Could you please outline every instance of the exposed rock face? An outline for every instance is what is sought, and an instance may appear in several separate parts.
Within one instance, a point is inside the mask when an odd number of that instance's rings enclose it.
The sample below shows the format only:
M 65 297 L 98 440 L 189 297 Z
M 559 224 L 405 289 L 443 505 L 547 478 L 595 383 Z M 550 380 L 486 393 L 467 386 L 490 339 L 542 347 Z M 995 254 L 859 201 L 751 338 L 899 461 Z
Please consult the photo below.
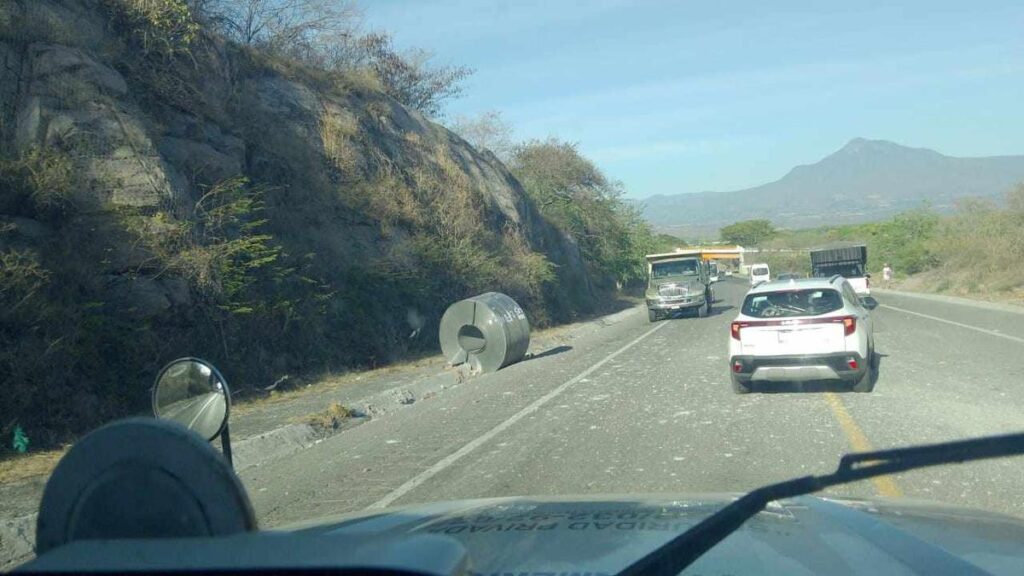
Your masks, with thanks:
M 241 71 L 240 56 L 213 39 L 198 48 L 194 98 L 185 110 L 120 71 L 101 6 L 93 0 L 19 0 L 0 8 L 0 28 L 30 21 L 48 33 L 0 33 L 0 152 L 12 158 L 33 149 L 68 149 L 74 159 L 74 193 L 79 212 L 94 220 L 64 223 L 69 226 L 109 225 L 119 207 L 170 212 L 187 217 L 193 203 L 215 184 L 240 175 L 274 190 L 268 201 L 280 215 L 292 204 L 295 217 L 270 219 L 273 232 L 298 238 L 298 248 L 341 266 L 386 257 L 401 261 L 399 246 L 408 239 L 401 226 L 384 232 L 372 214 L 358 213 L 343 201 L 311 210 L 301 205 L 316 193 L 319 199 L 351 189 L 354 182 L 384 165 L 403 172 L 449 160 L 455 167 L 456 177 L 483 199 L 483 223 L 497 234 L 521 234 L 529 248 L 544 253 L 555 265 L 564 289 L 555 299 L 566 310 L 585 308 L 593 295 L 575 242 L 547 223 L 527 199 L 520 185 L 491 153 L 480 153 L 453 134 L 387 96 L 369 89 L 329 90 L 269 69 Z M 107 255 L 95 264 L 96 279 L 119 309 L 139 317 L 154 317 L 190 303 L 187 287 L 179 277 L 148 278 L 150 259 L 140 248 L 114 244 L 98 249 Z M 338 130 L 337 138 L 324 136 L 327 128 Z

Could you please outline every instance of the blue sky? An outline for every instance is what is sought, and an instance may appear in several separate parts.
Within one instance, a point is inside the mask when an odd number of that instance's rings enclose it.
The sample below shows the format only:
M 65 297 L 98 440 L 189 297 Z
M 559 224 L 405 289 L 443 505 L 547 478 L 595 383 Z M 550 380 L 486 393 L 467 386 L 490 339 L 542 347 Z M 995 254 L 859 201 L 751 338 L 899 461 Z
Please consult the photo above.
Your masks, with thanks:
M 777 179 L 795 165 L 815 162 L 855 137 L 886 139 L 959 156 L 1024 154 L 1024 1 L 839 2 L 763 0 L 741 2 L 502 0 L 363 0 L 367 28 L 391 31 L 398 45 L 431 49 L 438 63 L 464 64 L 477 70 L 466 84 L 466 95 L 447 106 L 449 117 L 498 109 L 513 126 L 518 140 L 552 136 L 577 143 L 607 174 L 624 182 L 630 197 L 641 198 L 656 194 L 739 189 Z

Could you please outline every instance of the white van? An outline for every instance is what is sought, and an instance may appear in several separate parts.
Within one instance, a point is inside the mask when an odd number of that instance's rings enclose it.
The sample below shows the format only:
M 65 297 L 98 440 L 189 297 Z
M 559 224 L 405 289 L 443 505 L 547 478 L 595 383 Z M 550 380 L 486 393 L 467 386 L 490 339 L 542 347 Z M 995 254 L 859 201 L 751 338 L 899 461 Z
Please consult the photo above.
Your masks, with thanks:
M 767 264 L 755 264 L 750 266 L 750 285 L 753 286 L 761 282 L 766 282 L 770 280 L 770 272 Z

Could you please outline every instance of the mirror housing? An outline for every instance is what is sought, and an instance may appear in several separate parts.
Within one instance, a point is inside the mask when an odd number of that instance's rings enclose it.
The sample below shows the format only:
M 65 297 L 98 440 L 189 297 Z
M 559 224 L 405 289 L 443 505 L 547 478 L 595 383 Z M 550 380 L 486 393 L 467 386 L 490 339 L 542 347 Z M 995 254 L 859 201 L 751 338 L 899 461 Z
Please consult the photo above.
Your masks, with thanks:
M 177 422 L 208 440 L 214 440 L 226 430 L 230 409 L 230 393 L 225 379 L 213 365 L 201 359 L 186 357 L 171 362 L 164 367 L 157 376 L 152 395 L 152 406 L 154 415 L 159 419 L 169 420 Z

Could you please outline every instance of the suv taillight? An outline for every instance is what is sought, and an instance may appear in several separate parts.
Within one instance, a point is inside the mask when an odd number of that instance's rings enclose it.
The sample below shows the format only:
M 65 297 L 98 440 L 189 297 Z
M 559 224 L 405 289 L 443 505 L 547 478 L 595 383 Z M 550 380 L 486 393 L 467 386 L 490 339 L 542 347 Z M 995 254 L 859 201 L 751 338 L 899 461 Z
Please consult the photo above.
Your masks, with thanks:
M 844 335 L 848 336 L 852 334 L 856 331 L 856 317 L 852 316 L 847 316 L 841 318 L 844 328 Z
M 740 329 L 747 324 L 740 322 L 731 322 L 731 335 L 733 339 L 740 340 Z

